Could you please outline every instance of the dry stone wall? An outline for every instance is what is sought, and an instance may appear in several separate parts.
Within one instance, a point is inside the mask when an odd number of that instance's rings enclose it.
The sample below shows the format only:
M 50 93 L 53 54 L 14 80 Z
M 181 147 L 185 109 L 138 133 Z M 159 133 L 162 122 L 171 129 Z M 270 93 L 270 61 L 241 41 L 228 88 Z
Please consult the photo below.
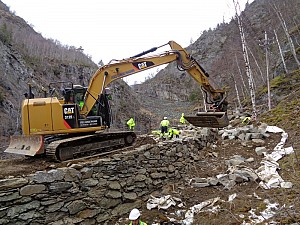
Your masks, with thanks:
M 141 206 L 152 192 L 160 189 L 164 184 L 181 179 L 185 179 L 186 174 L 199 159 L 202 148 L 212 142 L 213 137 L 216 137 L 216 133 L 209 130 L 202 134 L 198 132 L 196 137 L 189 137 L 176 141 L 160 142 L 155 145 L 145 145 L 128 152 L 124 152 L 105 158 L 73 165 L 69 167 L 53 169 L 49 171 L 38 171 L 31 175 L 20 177 L 14 177 L 0 180 L 0 224 L 56 224 L 103 224 L 112 217 L 129 212 L 132 208 Z

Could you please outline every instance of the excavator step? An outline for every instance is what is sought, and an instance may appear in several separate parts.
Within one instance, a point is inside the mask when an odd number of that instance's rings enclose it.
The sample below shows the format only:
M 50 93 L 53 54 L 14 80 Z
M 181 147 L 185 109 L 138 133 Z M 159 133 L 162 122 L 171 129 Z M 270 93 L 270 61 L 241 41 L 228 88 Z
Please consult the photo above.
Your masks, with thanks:
M 217 128 L 221 128 L 225 127 L 229 125 L 229 120 L 226 112 L 196 112 L 198 113 L 194 116 L 184 116 L 185 119 L 191 124 L 197 127 L 204 127 Z

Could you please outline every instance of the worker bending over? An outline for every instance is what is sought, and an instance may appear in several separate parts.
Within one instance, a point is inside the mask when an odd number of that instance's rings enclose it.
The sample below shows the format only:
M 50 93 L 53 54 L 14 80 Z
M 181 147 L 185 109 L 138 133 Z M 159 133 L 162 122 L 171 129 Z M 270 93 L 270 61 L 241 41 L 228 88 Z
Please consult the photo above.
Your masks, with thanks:
M 176 139 L 177 138 L 179 138 L 180 131 L 174 128 L 170 128 L 168 131 L 168 135 L 169 139 L 172 139 L 175 134 Z

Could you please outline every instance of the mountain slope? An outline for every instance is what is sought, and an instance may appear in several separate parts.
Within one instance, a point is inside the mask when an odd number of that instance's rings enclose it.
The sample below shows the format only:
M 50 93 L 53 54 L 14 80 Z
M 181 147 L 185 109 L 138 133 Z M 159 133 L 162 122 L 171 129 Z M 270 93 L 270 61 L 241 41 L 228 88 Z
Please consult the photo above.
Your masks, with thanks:
M 291 48 L 288 43 L 285 33 L 278 17 L 278 12 L 282 16 L 297 51 L 299 49 L 300 37 L 299 27 L 300 21 L 300 6 L 299 1 L 277 0 L 273 1 L 267 0 L 256 0 L 245 8 L 240 17 L 245 35 L 248 48 L 249 59 L 256 90 L 263 86 L 266 87 L 266 71 L 265 50 L 263 46 L 264 30 L 268 33 L 270 38 L 274 38 L 274 30 L 276 31 L 284 56 L 289 72 L 299 68 L 291 54 Z M 213 30 L 204 31 L 200 37 L 192 44 L 187 49 L 198 62 L 210 75 L 209 79 L 212 85 L 216 88 L 223 88 L 228 92 L 230 105 L 230 109 L 235 109 L 238 104 L 234 85 L 234 81 L 237 83 L 239 95 L 243 101 L 249 97 L 248 79 L 245 72 L 245 63 L 243 57 L 242 47 L 239 29 L 238 28 L 237 19 L 232 19 L 231 23 L 224 23 L 220 24 Z M 199 85 L 190 78 L 188 74 L 177 70 L 175 65 L 172 63 L 154 77 L 141 84 L 135 86 L 142 94 L 155 96 L 159 98 L 182 101 L 197 99 L 197 103 L 203 106 L 202 95 L 199 89 Z M 283 66 L 277 44 L 274 40 L 269 46 L 269 71 L 271 79 L 279 75 L 284 73 Z M 300 58 L 299 50 L 298 53 L 298 58 Z
M 6 5 L 0 2 L 0 96 L 0 119 L 2 122 L 0 126 L 0 136 L 8 137 L 14 133 L 21 131 L 21 117 L 20 108 L 22 99 L 24 99 L 24 93 L 28 92 L 30 84 L 36 97 L 44 97 L 44 90 L 49 91 L 48 85 L 51 83 L 66 81 L 65 82 L 87 86 L 90 79 L 99 67 L 91 59 L 83 53 L 83 49 L 72 46 L 62 45 L 58 40 L 46 39 L 38 33 L 21 18 L 15 15 L 9 9 Z M 112 95 L 114 100 L 112 108 L 115 113 L 113 128 L 122 128 L 126 129 L 125 123 L 132 115 L 133 110 L 135 117 L 141 121 L 148 119 L 141 108 L 140 102 L 135 94 L 125 82 L 120 80 L 111 84 Z M 140 123 L 139 128 L 142 132 L 146 132 L 144 124 Z M 135 108 L 131 107 L 135 104 Z

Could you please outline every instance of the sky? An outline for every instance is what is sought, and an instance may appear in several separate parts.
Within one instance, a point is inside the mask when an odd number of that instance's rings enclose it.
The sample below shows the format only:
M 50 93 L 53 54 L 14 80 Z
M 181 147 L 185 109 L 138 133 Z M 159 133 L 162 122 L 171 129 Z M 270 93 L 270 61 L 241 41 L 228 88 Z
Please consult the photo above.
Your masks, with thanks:
M 101 60 L 106 64 L 112 59 L 122 59 L 127 58 L 152 48 L 165 44 L 171 40 L 175 41 L 183 47 L 187 47 L 192 41 L 196 41 L 200 36 L 203 31 L 214 28 L 220 23 L 224 22 L 229 22 L 235 13 L 233 0 L 153 0 L 149 1 L 135 0 L 20 0 L 0 0 L 9 7 L 12 12 L 21 17 L 37 31 L 42 34 L 45 38 L 51 38 L 65 45 L 78 47 L 82 46 L 85 54 L 90 55 L 96 64 Z M 144 81 L 146 77 L 150 74 L 156 73 L 161 67 L 123 78 L 128 84 L 139 83 Z M 252 3 L 254 0 L 234 0 L 239 2 L 241 11 L 243 10 L 246 2 Z M 170 49 L 161 49 L 158 53 Z

